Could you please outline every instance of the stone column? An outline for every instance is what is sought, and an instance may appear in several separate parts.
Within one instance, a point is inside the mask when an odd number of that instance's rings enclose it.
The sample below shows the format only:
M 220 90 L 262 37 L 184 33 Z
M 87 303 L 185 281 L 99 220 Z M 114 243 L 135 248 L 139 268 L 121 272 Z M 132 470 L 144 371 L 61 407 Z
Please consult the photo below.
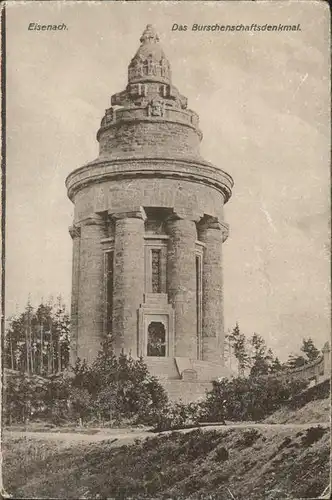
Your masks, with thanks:
M 183 217 L 179 214 L 175 214 L 167 222 L 167 232 L 169 236 L 168 249 L 167 274 L 167 288 L 169 300 L 174 307 L 175 317 L 174 354 L 178 357 L 187 357 L 193 359 L 197 359 L 197 322 L 196 299 L 196 266 L 195 243 L 197 236 L 196 225 L 194 221 Z
M 70 330 L 71 334 L 70 349 L 70 364 L 74 366 L 77 356 L 78 328 L 78 307 L 79 285 L 79 274 L 80 252 L 80 227 L 74 225 L 69 228 L 69 232 L 72 238 L 73 242 L 72 265 L 72 282 L 71 305 L 71 326 Z
M 143 301 L 144 287 L 144 221 L 146 217 L 143 209 L 139 208 L 136 210 L 110 214 L 115 220 L 114 265 L 113 322 L 113 336 L 115 353 L 119 354 L 122 350 L 126 353 L 130 353 L 134 356 L 137 356 L 138 350 L 138 309 Z
M 89 364 L 94 360 L 99 350 L 103 337 L 104 311 L 104 256 L 101 241 L 105 236 L 104 222 L 101 216 L 94 214 L 80 223 L 81 229 L 80 254 L 80 265 L 78 308 L 78 342 L 77 355 L 82 359 L 86 359 Z
M 227 237 L 227 225 L 219 223 L 216 218 L 210 217 L 205 217 L 199 225 L 199 240 L 205 244 L 203 256 L 203 270 L 202 274 L 203 294 L 202 301 L 203 307 L 202 330 L 202 357 L 204 361 L 223 363 L 224 349 L 223 301 L 222 253 L 222 244 Z
M 329 377 L 331 373 L 331 352 L 330 347 L 328 342 L 326 342 L 323 347 L 322 351 L 323 355 L 323 364 L 324 376 Z

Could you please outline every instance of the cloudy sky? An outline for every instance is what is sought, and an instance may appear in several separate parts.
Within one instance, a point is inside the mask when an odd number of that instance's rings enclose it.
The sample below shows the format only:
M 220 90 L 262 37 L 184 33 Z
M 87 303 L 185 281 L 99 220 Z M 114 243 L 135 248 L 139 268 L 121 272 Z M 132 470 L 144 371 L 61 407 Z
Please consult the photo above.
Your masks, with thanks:
M 298 350 L 303 337 L 313 336 L 319 348 L 329 337 L 330 284 L 329 279 L 329 158 L 330 152 L 329 103 L 329 14 L 327 4 L 319 2 L 179 2 L 83 2 L 13 3 L 7 10 L 7 247 L 6 268 L 6 316 L 22 309 L 30 292 L 32 304 L 38 305 L 42 297 L 61 294 L 68 306 L 70 302 L 71 272 L 71 241 L 68 231 L 73 215 L 73 206 L 67 198 L 64 181 L 70 171 L 97 157 L 98 149 L 95 134 L 113 93 L 123 90 L 126 84 L 127 67 L 138 47 L 140 35 L 148 23 L 154 23 L 172 67 L 173 82 L 189 100 L 189 107 L 200 114 L 200 126 L 204 135 L 201 150 L 204 157 L 233 176 L 235 184 L 232 198 L 226 206 L 225 215 L 232 229 L 224 248 L 225 307 L 226 330 L 238 321 L 245 334 L 260 333 L 281 357 Z M 194 24 L 300 24 L 301 32 L 193 32 L 190 28 Z M 43 24 L 67 24 L 67 31 L 28 31 L 28 25 L 33 22 Z M 188 25 L 187 32 L 172 31 L 173 24 Z

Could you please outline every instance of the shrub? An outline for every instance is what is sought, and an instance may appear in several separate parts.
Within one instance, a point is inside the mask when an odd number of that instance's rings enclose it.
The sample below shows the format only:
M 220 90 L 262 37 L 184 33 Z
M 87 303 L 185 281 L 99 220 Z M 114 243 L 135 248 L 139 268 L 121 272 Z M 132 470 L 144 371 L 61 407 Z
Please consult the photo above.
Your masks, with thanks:
M 321 439 L 323 435 L 327 432 L 327 430 L 320 426 L 315 426 L 317 427 L 310 427 L 310 428 L 306 430 L 306 434 L 301 438 L 301 440 L 304 446 L 308 447 L 310 446 L 317 441 Z
M 24 423 L 29 420 L 34 420 L 43 417 L 48 408 L 48 382 L 41 386 L 39 381 L 34 377 L 30 377 L 23 373 L 18 372 L 18 373 L 11 375 L 6 381 L 3 396 L 3 416 L 6 424 L 19 423 L 19 422 Z
M 249 447 L 253 445 L 259 438 L 261 436 L 260 432 L 256 429 L 248 429 L 250 430 L 244 431 L 242 439 L 240 443 L 243 447 Z
M 108 422 L 119 424 L 124 421 L 133 424 L 152 424 L 156 421 L 158 413 L 163 410 L 168 401 L 166 393 L 157 378 L 150 375 L 142 358 L 138 359 L 122 354 L 117 358 L 113 351 L 111 339 L 108 337 L 103 343 L 95 361 L 89 367 L 84 360 L 78 359 L 71 371 L 49 377 L 43 387 L 39 387 L 35 380 L 22 373 L 8 380 L 6 385 L 5 396 L 5 407 L 6 411 L 4 415 L 6 423 L 23 422 L 32 418 L 41 418 L 56 424 L 60 424 L 65 421 L 72 420 L 88 423 L 90 419 L 96 420 L 101 424 Z
M 157 379 L 149 374 L 148 369 L 142 358 L 136 359 L 121 353 L 119 357 L 115 356 L 112 345 L 112 340 L 109 336 L 103 343 L 96 359 L 91 367 L 84 366 L 76 367 L 76 372 L 79 376 L 80 383 L 87 389 L 91 396 L 91 404 L 92 412 L 98 415 L 102 421 L 114 419 L 119 422 L 128 419 L 138 424 L 154 422 L 155 415 L 167 402 L 167 394 Z
M 242 377 L 230 379 L 225 379 L 213 382 L 213 388 L 207 395 L 206 399 L 202 406 L 205 412 L 205 417 L 207 421 L 221 421 L 225 418 L 231 420 L 260 420 L 277 410 L 280 406 L 302 390 L 308 385 L 308 381 L 293 379 L 286 380 L 273 375 L 253 377 L 246 378 Z M 226 401 L 226 408 L 224 408 L 224 401 Z
M 229 454 L 228 450 L 224 447 L 219 447 L 221 448 L 217 448 L 215 453 L 214 460 L 218 462 L 220 462 L 227 461 L 229 458 Z
M 156 412 L 153 428 L 155 431 L 178 430 L 176 429 L 188 428 L 199 425 L 199 423 L 202 419 L 202 408 L 200 404 L 196 403 L 191 403 L 187 404 L 181 403 L 170 403 L 164 406 L 159 412 Z

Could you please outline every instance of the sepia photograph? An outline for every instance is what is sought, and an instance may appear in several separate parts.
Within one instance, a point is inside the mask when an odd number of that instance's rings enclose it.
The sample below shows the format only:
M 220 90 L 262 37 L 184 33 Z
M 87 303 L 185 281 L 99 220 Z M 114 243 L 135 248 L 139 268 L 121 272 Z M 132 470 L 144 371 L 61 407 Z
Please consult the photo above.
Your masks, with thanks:
M 331 135 L 330 116 L 330 11 L 324 1 L 75 1 L 10 1 L 1 6 L 2 210 L 1 477 L 3 498 L 131 500 L 226 500 L 329 499 L 331 494 L 330 415 L 331 411 L 330 168 Z

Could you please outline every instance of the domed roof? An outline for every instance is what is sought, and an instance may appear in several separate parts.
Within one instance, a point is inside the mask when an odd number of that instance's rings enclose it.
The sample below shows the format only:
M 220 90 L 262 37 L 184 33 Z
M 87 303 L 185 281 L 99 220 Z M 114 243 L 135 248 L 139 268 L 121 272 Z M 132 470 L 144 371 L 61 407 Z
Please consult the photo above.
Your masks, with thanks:
M 171 78 L 170 65 L 159 42 L 159 38 L 154 28 L 151 24 L 148 24 L 145 29 L 140 39 L 141 44 L 133 59 L 132 59 L 128 69 L 128 79 L 129 83 L 151 80 L 155 80 L 165 82 L 170 82 Z
M 159 61 L 163 58 L 165 58 L 165 55 L 163 51 L 159 42 L 159 37 L 154 28 L 151 24 L 148 24 L 143 33 L 140 39 L 141 45 L 136 53 L 135 58 L 140 57 L 144 59 L 149 56 L 153 58 L 154 60 Z

